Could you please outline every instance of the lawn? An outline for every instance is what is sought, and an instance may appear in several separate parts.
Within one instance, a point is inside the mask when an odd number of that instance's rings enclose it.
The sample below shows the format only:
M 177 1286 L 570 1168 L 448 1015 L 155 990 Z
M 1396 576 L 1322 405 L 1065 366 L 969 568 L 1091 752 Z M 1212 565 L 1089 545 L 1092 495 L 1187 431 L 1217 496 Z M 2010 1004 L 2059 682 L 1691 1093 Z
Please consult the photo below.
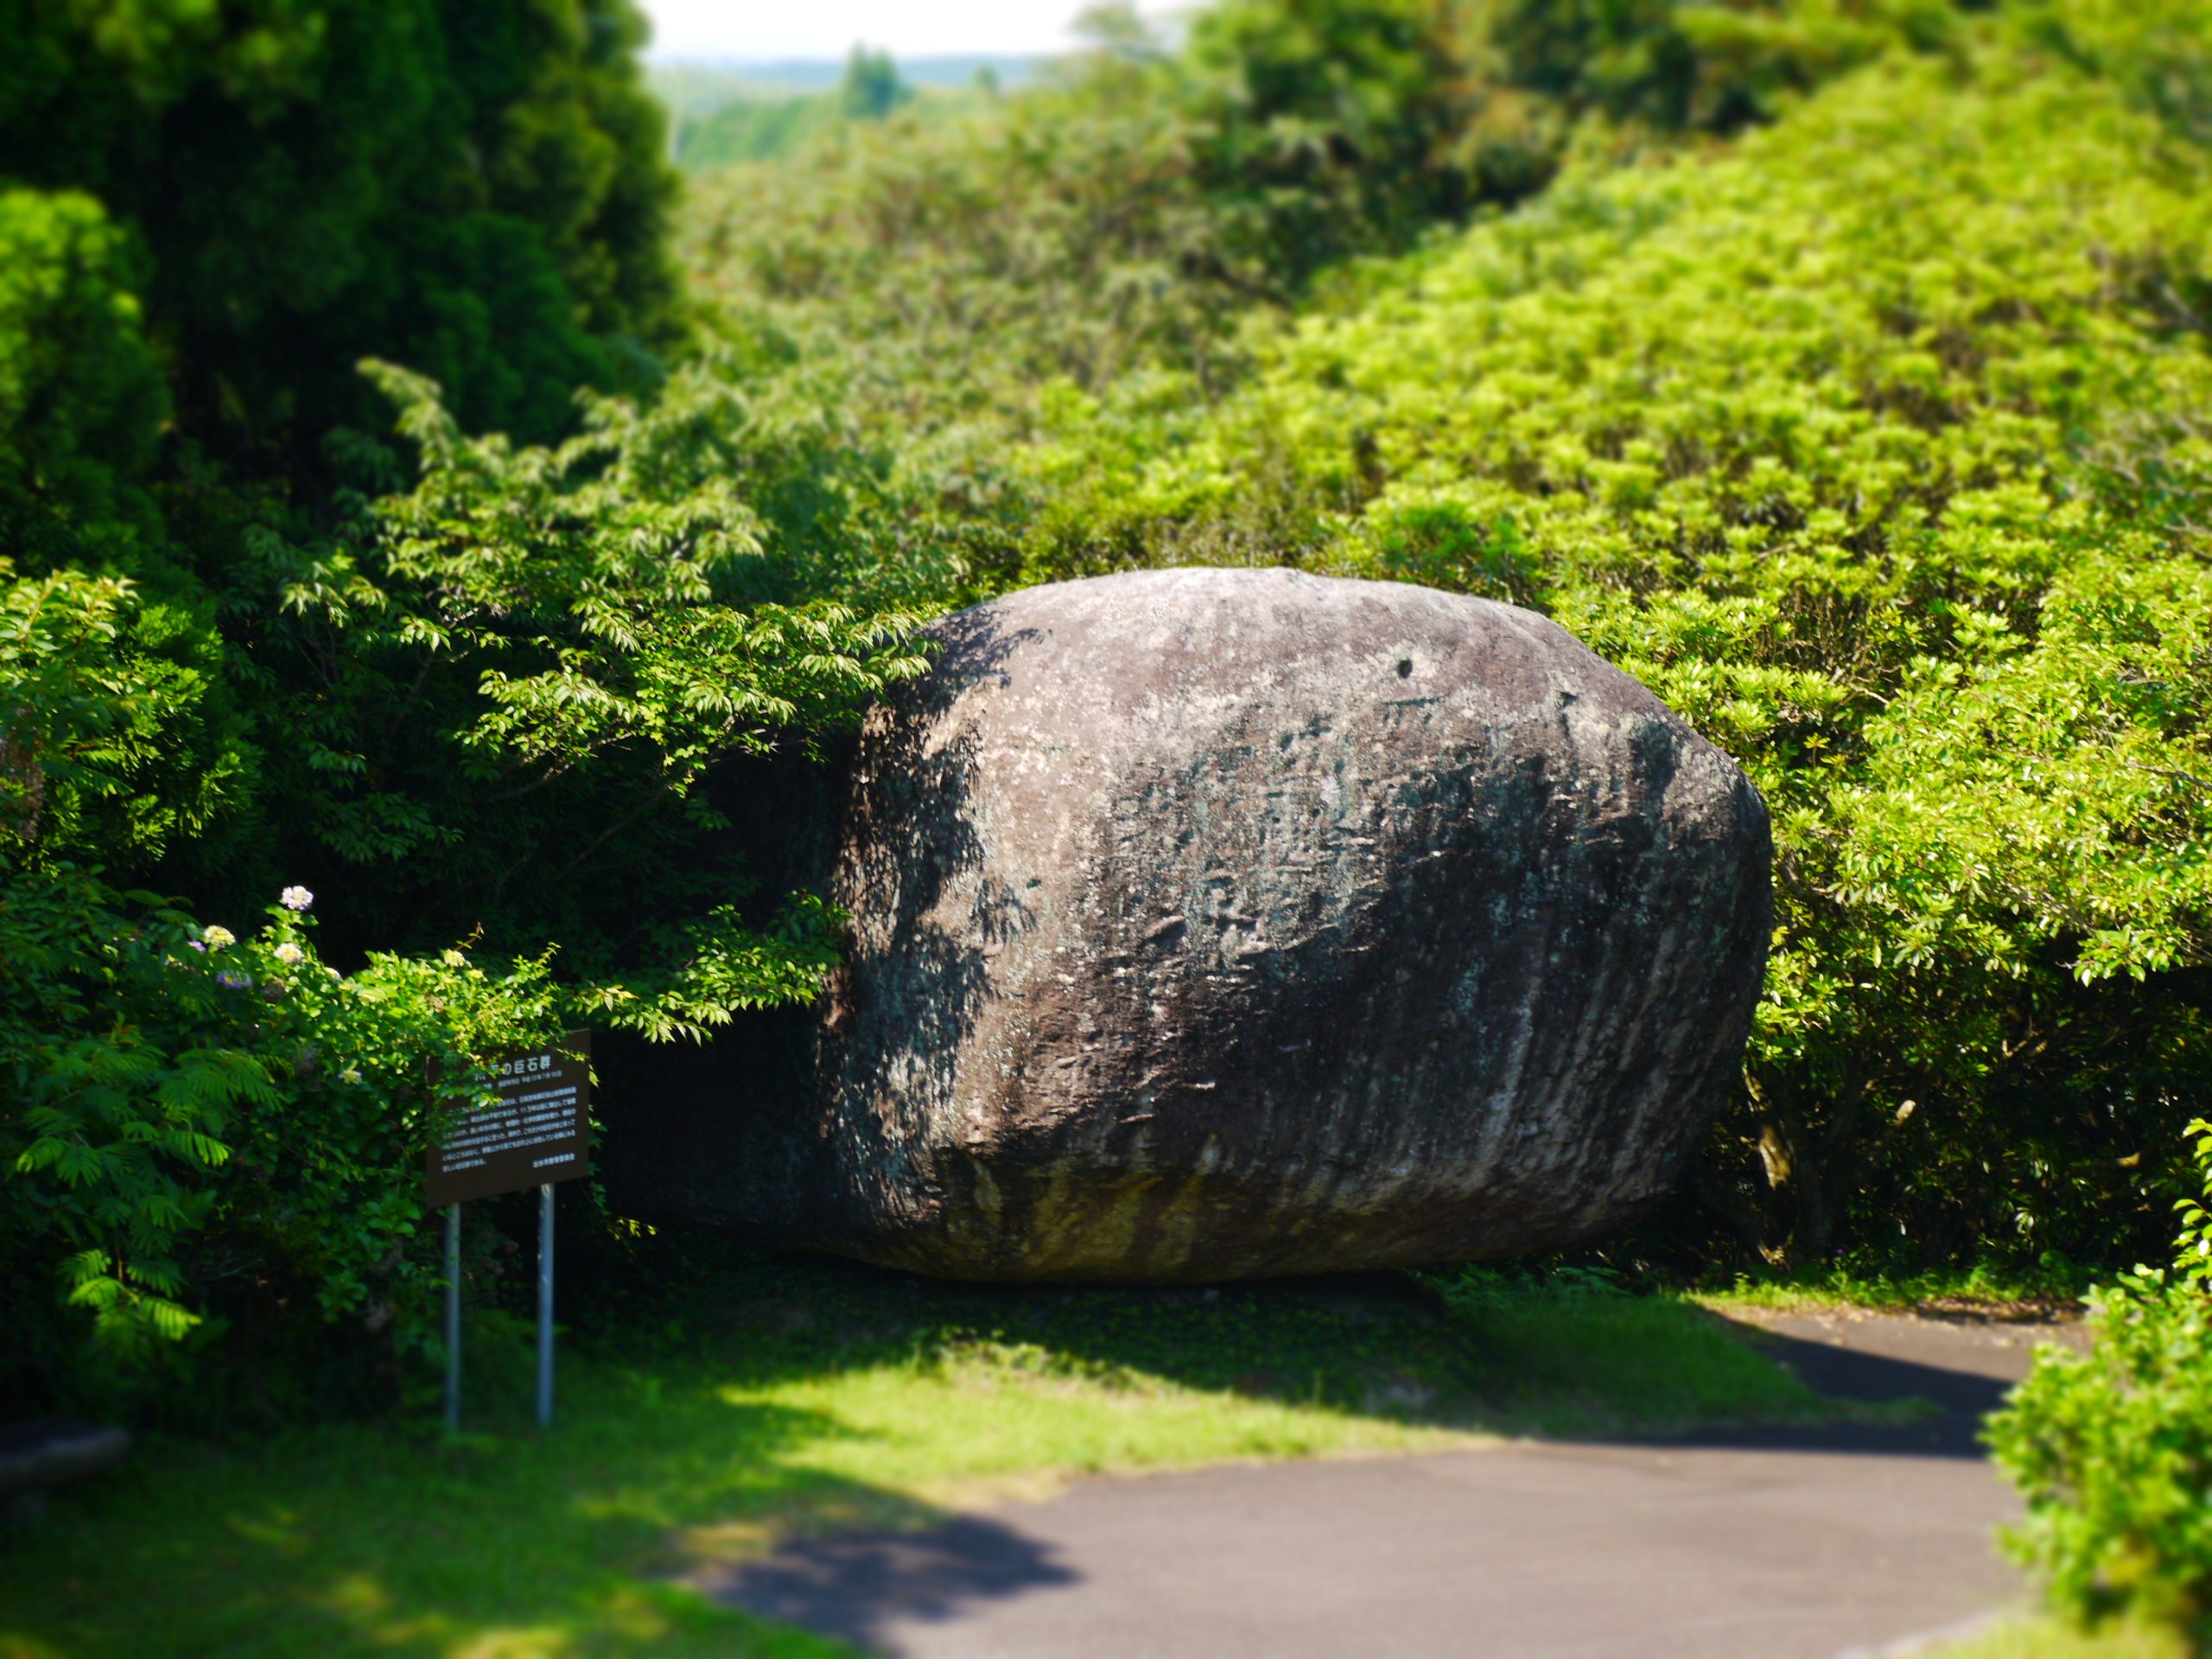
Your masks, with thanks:
M 1840 1268 L 1759 1277 L 1739 1273 L 1731 1286 L 1702 1287 L 1692 1294 L 1694 1300 L 1716 1311 L 1818 1312 L 1847 1307 L 1893 1313 L 1980 1314 L 2007 1318 L 2066 1318 L 2078 1315 L 2094 1274 L 2062 1261 L 2038 1273 L 2008 1272 L 1988 1266 L 1931 1270 L 1908 1276 L 1864 1276 Z
M 722 1610 L 683 1586 L 687 1576 L 809 1529 L 924 1523 L 968 1501 L 1038 1495 L 1089 1474 L 1246 1459 L 1398 1453 L 1523 1432 L 1594 1435 L 1714 1421 L 1819 1416 L 1826 1408 L 1689 1301 L 1489 1274 L 1389 1276 L 1210 1291 L 1005 1289 L 951 1286 L 832 1264 L 749 1258 L 727 1262 L 702 1288 L 568 1342 L 558 1426 L 543 1437 L 526 1427 L 527 1358 L 513 1338 L 474 1347 L 470 1433 L 447 1442 L 423 1422 L 327 1427 L 224 1442 L 153 1438 L 118 1475 L 59 1496 L 48 1522 L 0 1543 L 0 1655 L 23 1656 L 438 1654 L 492 1659 L 627 1653 L 830 1655 L 842 1648 Z

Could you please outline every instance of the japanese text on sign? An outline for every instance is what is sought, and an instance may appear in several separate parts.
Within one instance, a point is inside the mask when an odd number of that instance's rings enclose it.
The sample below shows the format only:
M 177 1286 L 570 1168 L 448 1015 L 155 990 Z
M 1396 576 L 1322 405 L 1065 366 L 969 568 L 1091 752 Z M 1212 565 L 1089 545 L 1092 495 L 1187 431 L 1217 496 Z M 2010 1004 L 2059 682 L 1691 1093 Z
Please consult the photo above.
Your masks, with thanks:
M 547 1047 L 502 1056 L 493 1067 L 496 1103 L 461 1116 L 429 1158 L 429 1200 L 433 1205 L 461 1202 L 586 1176 L 589 1160 L 589 1103 L 588 1033 L 578 1033 Z

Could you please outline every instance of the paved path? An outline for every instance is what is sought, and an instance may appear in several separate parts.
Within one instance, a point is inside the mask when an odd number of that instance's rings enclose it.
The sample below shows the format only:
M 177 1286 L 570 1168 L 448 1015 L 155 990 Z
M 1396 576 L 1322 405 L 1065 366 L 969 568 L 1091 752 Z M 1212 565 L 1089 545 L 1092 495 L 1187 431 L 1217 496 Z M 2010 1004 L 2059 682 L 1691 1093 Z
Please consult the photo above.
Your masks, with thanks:
M 997 1507 L 925 1530 L 807 1541 L 727 1574 L 712 1587 L 732 1602 L 906 1659 L 1325 1659 L 1373 1655 L 1399 1659 L 1820 1659 L 1876 1652 L 1974 1619 L 2018 1596 L 2018 1581 L 1993 1555 L 1993 1529 L 2015 1506 L 1979 1453 L 1974 1430 L 2048 1329 L 1897 1319 L 1788 1318 L 1767 1321 L 1777 1356 L 1824 1392 L 1853 1398 L 1929 1398 L 1942 1414 L 1910 1426 L 1742 1429 L 1689 1439 L 1612 1444 L 1523 1443 L 1423 1457 L 1245 1467 L 1090 1482 L 1046 1504 Z

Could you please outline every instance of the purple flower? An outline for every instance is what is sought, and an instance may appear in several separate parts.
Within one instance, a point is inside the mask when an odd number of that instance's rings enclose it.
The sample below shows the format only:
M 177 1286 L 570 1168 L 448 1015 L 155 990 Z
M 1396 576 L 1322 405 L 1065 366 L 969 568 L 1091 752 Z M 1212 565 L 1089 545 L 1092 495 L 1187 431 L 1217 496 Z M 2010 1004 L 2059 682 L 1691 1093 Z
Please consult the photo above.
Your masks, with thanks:
M 222 970 L 216 976 L 218 985 L 227 989 L 243 989 L 251 988 L 253 982 L 249 975 L 231 970 Z

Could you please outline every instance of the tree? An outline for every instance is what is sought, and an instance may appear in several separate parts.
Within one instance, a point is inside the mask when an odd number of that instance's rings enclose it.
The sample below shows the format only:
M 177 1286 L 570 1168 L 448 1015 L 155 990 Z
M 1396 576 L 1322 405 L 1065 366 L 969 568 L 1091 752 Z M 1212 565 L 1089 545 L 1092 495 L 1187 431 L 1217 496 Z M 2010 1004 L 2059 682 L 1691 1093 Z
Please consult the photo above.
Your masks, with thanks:
M 75 560 L 93 563 L 123 555 L 156 532 L 153 503 L 139 486 L 170 405 L 158 365 L 145 336 L 137 292 L 142 283 L 143 250 L 88 194 L 19 189 L 0 192 L 0 553 L 43 570 Z
M 219 9 L 170 0 L 111 8 L 3 0 L 10 68 L 0 72 L 0 176 L 35 191 L 76 191 L 97 201 L 143 257 L 137 292 L 147 334 L 168 369 L 178 435 L 252 472 L 309 470 L 325 431 L 374 416 L 353 365 L 378 352 L 437 374 L 472 422 L 545 436 L 563 428 L 574 386 L 633 385 L 679 329 L 675 287 L 663 250 L 671 183 L 659 110 L 644 92 L 632 57 L 644 29 L 627 0 L 264 0 Z
M 903 83 L 888 51 L 871 51 L 864 46 L 855 45 L 850 53 L 839 94 L 840 111 L 847 119 L 880 120 L 912 99 L 912 90 Z

